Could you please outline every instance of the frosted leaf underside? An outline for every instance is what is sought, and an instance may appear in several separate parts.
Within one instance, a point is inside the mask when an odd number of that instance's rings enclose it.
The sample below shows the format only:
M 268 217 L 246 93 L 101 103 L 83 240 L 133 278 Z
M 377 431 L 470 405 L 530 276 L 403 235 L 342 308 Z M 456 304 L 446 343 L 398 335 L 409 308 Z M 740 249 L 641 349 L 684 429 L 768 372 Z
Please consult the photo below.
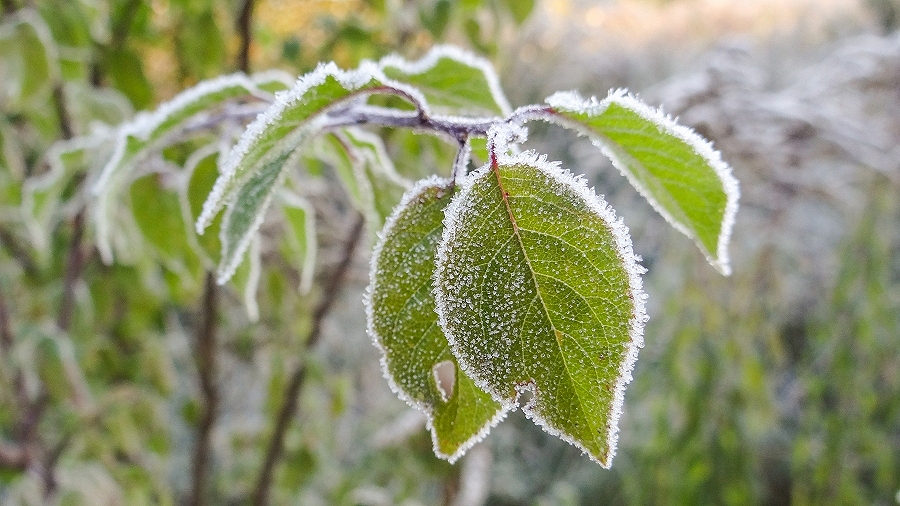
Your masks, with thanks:
M 436 250 L 443 231 L 444 209 L 452 196 L 448 181 L 431 178 L 410 191 L 386 225 L 372 261 L 370 293 L 368 303 L 370 333 L 383 354 L 382 362 L 386 376 L 398 395 L 412 405 L 427 412 L 436 454 L 452 462 L 489 430 L 490 426 L 504 415 L 502 408 L 458 369 L 443 332 L 438 324 L 432 287 Z M 449 360 L 455 369 L 455 382 L 450 392 L 440 390 L 434 367 Z
M 624 225 L 616 221 L 611 210 L 579 180 L 548 163 L 523 156 L 475 172 L 463 182 L 463 188 L 447 211 L 446 230 L 439 251 L 435 281 L 439 321 L 463 370 L 498 401 L 512 408 L 522 390 L 532 390 L 533 398 L 523 410 L 547 431 L 581 448 L 602 465 L 608 467 L 614 451 L 622 397 L 641 339 L 644 316 L 638 266 Z
M 600 102 L 583 100 L 575 94 L 560 93 L 547 99 L 563 126 L 571 126 L 588 135 L 605 153 L 639 191 L 675 227 L 693 239 L 712 264 L 724 274 L 730 273 L 727 246 L 737 208 L 738 185 L 730 170 L 710 144 L 692 131 L 622 92 L 617 92 Z

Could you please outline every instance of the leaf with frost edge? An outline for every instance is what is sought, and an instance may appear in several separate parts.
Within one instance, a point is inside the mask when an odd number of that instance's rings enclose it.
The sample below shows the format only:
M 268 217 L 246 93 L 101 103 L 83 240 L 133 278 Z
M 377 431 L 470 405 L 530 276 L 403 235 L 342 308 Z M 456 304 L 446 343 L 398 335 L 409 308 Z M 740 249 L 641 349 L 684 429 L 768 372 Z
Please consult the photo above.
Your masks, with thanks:
M 378 64 L 379 68 L 383 70 L 387 67 L 391 67 L 409 75 L 421 75 L 434 68 L 441 59 L 449 59 L 478 70 L 483 73 L 490 92 L 497 108 L 497 112 L 506 117 L 512 112 L 512 108 L 502 89 L 497 72 L 489 61 L 474 54 L 463 50 L 455 46 L 447 45 L 439 45 L 434 47 L 425 55 L 417 61 L 410 62 L 397 55 L 390 55 L 381 59 Z M 394 80 L 403 81 L 399 77 Z
M 230 88 L 235 88 L 237 94 L 248 94 L 266 100 L 271 99 L 271 94 L 260 89 L 259 85 L 266 82 L 283 80 L 284 74 L 280 72 L 267 72 L 250 76 L 240 73 L 232 74 L 201 82 L 194 86 L 183 91 L 151 112 L 140 112 L 131 120 L 118 128 L 115 138 L 115 147 L 110 158 L 101 171 L 93 185 L 92 192 L 97 198 L 93 206 L 93 212 L 97 229 L 96 240 L 98 249 L 104 262 L 111 263 L 113 255 L 110 239 L 113 202 L 118 192 L 123 170 L 132 162 L 164 140 L 169 131 L 158 131 L 169 119 L 186 110 L 211 95 L 224 92 Z M 203 111 L 197 111 L 175 122 L 172 128 L 182 124 Z M 128 154 L 131 139 L 137 143 L 137 151 Z
M 426 425 L 431 435 L 435 455 L 452 463 L 459 459 L 467 450 L 487 436 L 491 429 L 505 419 L 509 409 L 501 402 L 496 413 L 472 436 L 460 445 L 454 453 L 449 455 L 440 450 L 439 437 L 434 425 L 434 408 L 410 395 L 395 380 L 388 363 L 388 352 L 382 343 L 382 339 L 375 329 L 373 298 L 373 291 L 379 269 L 378 260 L 384 247 L 386 239 L 403 212 L 408 208 L 411 203 L 417 200 L 422 192 L 433 187 L 447 187 L 451 180 L 434 175 L 416 183 L 410 190 L 405 193 L 401 201 L 386 221 L 383 229 L 378 235 L 378 240 L 373 250 L 370 261 L 370 282 L 364 298 L 367 318 L 367 330 L 381 356 L 380 361 L 383 374 L 393 392 L 410 406 L 426 414 Z M 457 367 L 458 373 L 464 374 L 461 367 Z
M 647 318 L 645 310 L 645 299 L 640 276 L 645 271 L 638 263 L 640 259 L 634 254 L 629 233 L 622 221 L 616 218 L 614 210 L 602 199 L 586 186 L 584 179 L 575 176 L 546 161 L 545 157 L 538 158 L 532 150 L 513 156 L 495 150 L 498 165 L 528 164 L 533 166 L 555 181 L 570 188 L 607 224 L 616 242 L 619 256 L 628 275 L 631 298 L 634 303 L 633 315 L 629 322 L 629 341 L 619 369 L 610 410 L 607 438 L 609 452 L 606 462 L 591 453 L 571 436 L 557 428 L 553 427 L 531 410 L 537 395 L 523 408 L 524 413 L 544 430 L 577 447 L 602 466 L 608 469 L 614 456 L 618 439 L 618 422 L 624 402 L 624 390 L 632 378 L 631 372 L 636 361 L 639 348 L 643 347 L 643 329 Z M 460 181 L 460 190 L 446 209 L 444 234 L 438 248 L 437 265 L 435 273 L 435 296 L 440 325 L 446 335 L 452 351 L 462 369 L 476 384 L 509 410 L 515 410 L 522 389 L 516 387 L 516 395 L 512 400 L 493 391 L 489 383 L 472 374 L 472 367 L 466 359 L 458 354 L 458 337 L 450 330 L 447 318 L 446 297 L 441 279 L 446 267 L 448 245 L 455 241 L 459 222 L 469 193 L 478 179 L 491 169 L 491 164 L 487 164 Z M 531 390 L 535 393 L 532 383 Z
M 300 279 L 298 290 L 300 294 L 307 294 L 310 290 L 314 280 L 317 246 L 314 209 L 310 202 L 292 191 L 282 188 L 279 192 L 279 198 L 286 221 L 291 221 L 287 214 L 289 208 L 301 209 L 304 213 L 304 235 L 306 244 L 301 261 L 300 272 Z M 297 253 L 300 249 L 299 239 L 292 234 L 288 236 L 291 247 Z M 289 228 L 293 228 L 293 224 L 285 224 Z
M 724 275 L 730 275 L 731 269 L 727 248 L 735 220 L 740 192 L 738 182 L 732 174 L 731 168 L 723 161 L 719 152 L 708 142 L 691 129 L 678 123 L 660 110 L 653 109 L 622 89 L 611 90 L 605 100 L 599 102 L 595 97 L 585 100 L 576 92 L 557 92 L 544 100 L 551 108 L 574 113 L 585 113 L 591 116 L 600 115 L 613 103 L 633 112 L 654 125 L 663 133 L 668 134 L 685 143 L 712 168 L 721 183 L 726 199 L 715 255 L 706 248 L 691 230 L 671 216 L 646 188 L 637 181 L 628 167 L 608 145 L 607 141 L 576 120 L 564 117 L 556 110 L 549 115 L 537 114 L 538 118 L 570 128 L 591 139 L 639 192 L 666 221 L 695 242 L 711 264 Z

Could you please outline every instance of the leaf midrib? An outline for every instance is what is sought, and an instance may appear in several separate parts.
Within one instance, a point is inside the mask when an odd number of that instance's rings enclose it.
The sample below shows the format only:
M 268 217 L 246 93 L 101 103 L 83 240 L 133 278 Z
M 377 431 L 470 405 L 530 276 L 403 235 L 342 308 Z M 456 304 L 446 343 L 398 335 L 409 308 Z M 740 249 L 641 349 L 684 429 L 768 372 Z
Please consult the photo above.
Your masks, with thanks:
M 575 388 L 576 383 L 570 370 L 561 346 L 555 335 L 558 330 L 555 325 L 551 317 L 545 302 L 541 294 L 540 285 L 537 280 L 535 271 L 532 265 L 523 241 L 519 232 L 518 225 L 508 199 L 508 194 L 504 189 L 499 170 L 499 166 L 496 161 L 492 161 L 491 168 L 498 185 L 499 190 L 509 218 L 513 227 L 513 234 L 516 238 L 521 250 L 534 284 L 536 293 L 535 298 L 540 301 L 541 307 L 546 318 L 554 334 L 553 339 L 556 343 L 560 358 L 564 366 L 570 383 L 573 387 L 572 389 L 578 399 L 579 410 L 586 423 L 590 423 L 584 413 L 584 409 L 582 408 L 585 404 L 581 397 L 578 388 Z M 524 344 L 522 341 L 522 333 L 519 334 L 520 348 L 524 351 Z

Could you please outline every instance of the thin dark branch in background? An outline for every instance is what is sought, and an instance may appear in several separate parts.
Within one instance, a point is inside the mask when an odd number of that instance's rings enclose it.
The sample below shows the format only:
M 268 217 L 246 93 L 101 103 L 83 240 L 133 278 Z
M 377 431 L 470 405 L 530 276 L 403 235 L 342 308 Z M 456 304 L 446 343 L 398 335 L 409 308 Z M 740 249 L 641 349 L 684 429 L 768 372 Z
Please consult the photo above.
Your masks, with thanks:
M 54 106 L 55 106 L 62 139 L 68 139 L 74 138 L 74 132 L 68 110 L 65 104 L 65 96 L 62 84 L 58 82 L 53 89 Z
M 282 458 L 284 438 L 291 420 L 296 412 L 299 395 L 305 380 L 307 369 L 302 359 L 294 371 L 288 385 L 259 477 L 254 494 L 252 503 L 259 506 L 268 504 L 270 489 L 275 467 Z M 324 286 L 322 298 L 313 315 L 312 327 L 306 345 L 307 352 L 313 349 L 321 338 L 322 325 L 336 300 L 352 261 L 354 254 L 363 232 L 364 217 L 358 213 L 345 244 L 342 257 L 331 273 Z
M 245 73 L 250 71 L 249 56 L 250 48 L 252 41 L 252 21 L 254 6 L 254 0 L 244 0 L 237 20 L 236 27 L 239 35 L 240 43 L 237 64 L 239 70 Z
M 13 0 L 2 0 L 3 13 L 7 15 L 12 14 L 17 10 L 17 6 Z
M 60 330 L 66 331 L 70 329 L 74 306 L 74 288 L 83 267 L 84 253 L 82 247 L 82 241 L 84 230 L 84 211 L 82 208 L 75 216 L 73 220 L 72 231 L 64 278 L 63 292 L 58 314 L 57 325 Z
M 14 444 L 10 444 L 0 441 L 0 469 L 22 471 L 28 468 L 28 458 L 27 453 L 22 446 Z
M 12 258 L 16 260 L 26 275 L 32 278 L 37 278 L 39 275 L 39 269 L 27 249 L 20 244 L 12 233 L 4 227 L 0 226 L 0 242 Z
M 208 272 L 206 276 L 200 325 L 198 329 L 196 347 L 196 360 L 204 406 L 204 410 L 198 431 L 192 462 L 192 489 L 188 504 L 198 506 L 207 504 L 206 493 L 206 486 L 211 460 L 211 438 L 218 411 L 219 393 L 216 381 L 217 369 L 216 355 L 217 351 L 217 321 L 218 289 L 214 273 Z
M 114 25 L 111 29 L 111 35 L 109 45 L 110 49 L 117 49 L 122 47 L 126 42 L 139 8 L 141 5 L 141 0 L 130 0 L 123 8 L 122 15 L 116 21 Z

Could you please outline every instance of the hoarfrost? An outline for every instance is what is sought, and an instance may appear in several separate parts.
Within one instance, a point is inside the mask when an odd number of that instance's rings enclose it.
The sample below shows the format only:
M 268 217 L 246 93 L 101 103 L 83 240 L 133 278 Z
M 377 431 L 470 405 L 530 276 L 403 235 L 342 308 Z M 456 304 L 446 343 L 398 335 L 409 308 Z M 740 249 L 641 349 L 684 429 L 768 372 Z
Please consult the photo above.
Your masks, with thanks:
M 715 253 L 707 250 L 693 232 L 671 215 L 654 197 L 652 193 L 631 174 L 625 161 L 606 141 L 576 122 L 568 120 L 557 114 L 543 114 L 536 117 L 571 128 L 588 137 L 596 144 L 647 201 L 675 228 L 696 242 L 705 255 L 708 261 L 724 275 L 730 275 L 731 270 L 727 246 L 729 242 L 737 210 L 740 193 L 737 179 L 733 177 L 731 168 L 722 160 L 721 155 L 710 142 L 700 136 L 692 129 L 679 124 L 668 115 L 643 103 L 623 89 L 612 90 L 604 101 L 598 101 L 595 96 L 585 100 L 576 92 L 557 92 L 546 99 L 546 103 L 555 109 L 595 116 L 602 114 L 612 103 L 633 112 L 653 124 L 663 132 L 685 142 L 689 146 L 710 165 L 721 183 L 726 196 L 725 208 Z
M 534 394 L 528 405 L 523 408 L 527 415 L 545 430 L 578 447 L 603 466 L 608 467 L 614 455 L 618 436 L 618 422 L 623 406 L 625 386 L 629 383 L 638 351 L 643 345 L 643 328 L 646 321 L 645 299 L 640 275 L 645 271 L 634 253 L 627 228 L 605 201 L 586 186 L 585 181 L 530 151 L 513 156 L 500 151 L 496 154 L 498 166 L 533 166 L 556 187 L 555 193 L 572 195 L 605 223 L 614 240 L 615 253 L 621 262 L 627 276 L 628 296 L 633 303 L 627 330 L 628 339 L 617 372 L 606 428 L 607 454 L 603 456 L 592 454 L 582 443 L 538 413 L 549 407 L 542 404 L 541 387 L 532 380 L 512 385 L 498 385 L 498 378 L 512 378 L 516 372 L 527 377 L 536 373 L 527 367 L 541 367 L 535 364 L 525 365 L 524 349 L 520 349 L 521 356 L 513 356 L 516 337 L 529 323 L 529 315 L 537 302 L 543 303 L 540 293 L 530 302 L 516 298 L 529 277 L 538 275 L 531 268 L 526 254 L 523 264 L 509 248 L 510 242 L 519 231 L 512 215 L 513 236 L 501 242 L 498 238 L 496 250 L 486 252 L 490 258 L 472 259 L 474 264 L 490 262 L 507 267 L 502 276 L 507 284 L 505 289 L 488 284 L 484 294 L 488 300 L 462 300 L 458 288 L 484 282 L 475 277 L 475 271 L 455 263 L 453 249 L 473 237 L 494 234 L 482 228 L 489 218 L 481 213 L 506 213 L 503 209 L 482 200 L 474 192 L 475 185 L 492 174 L 491 164 L 485 165 L 462 180 L 460 191 L 445 210 L 444 233 L 438 249 L 435 276 L 435 295 L 439 322 L 463 371 L 507 410 L 516 409 L 519 396 L 527 389 Z M 483 338 L 471 335 L 461 336 L 458 331 L 466 326 L 464 321 L 475 307 L 484 311 L 480 317 Z M 571 318 L 563 307 L 561 312 L 554 312 L 554 318 Z M 522 371 L 510 370 L 517 363 L 527 369 Z M 472 228 L 472 223 L 483 223 L 480 227 Z M 540 350 L 527 350 L 532 353 L 540 354 Z M 581 355 L 582 366 L 587 358 Z M 542 388 L 557 388 L 554 384 Z

